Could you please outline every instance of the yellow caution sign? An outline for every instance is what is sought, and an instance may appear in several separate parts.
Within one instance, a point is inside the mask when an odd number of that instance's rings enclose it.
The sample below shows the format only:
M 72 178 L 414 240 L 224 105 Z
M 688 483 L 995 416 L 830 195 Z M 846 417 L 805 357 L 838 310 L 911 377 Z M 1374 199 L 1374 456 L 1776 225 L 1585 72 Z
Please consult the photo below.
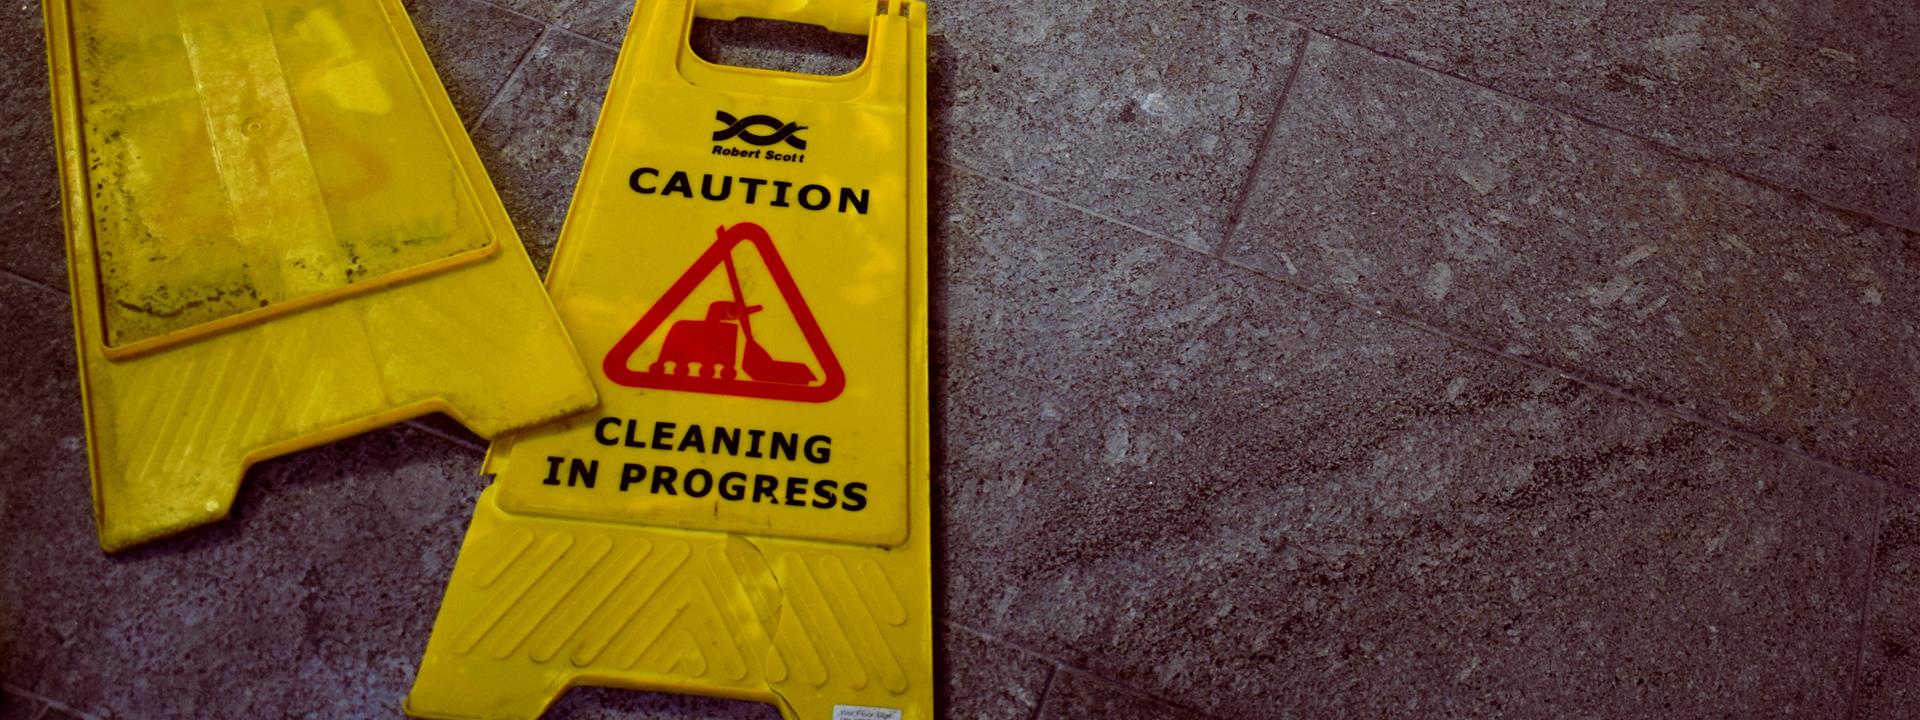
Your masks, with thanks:
M 44 9 L 67 227 L 70 278 L 100 541 L 110 551 L 225 517 L 248 464 L 416 415 L 443 410 L 485 436 L 541 422 L 593 405 L 593 389 L 398 0 L 45 0 Z
M 933 710 L 925 281 L 925 6 L 898 0 L 645 0 L 638 5 L 571 208 L 548 286 L 590 367 L 603 403 L 597 410 L 500 439 L 487 460 L 498 480 L 482 495 L 405 709 L 416 717 L 532 719 L 572 685 L 600 685 L 742 698 L 774 704 L 790 719 L 932 719 Z M 750 16 L 811 23 L 870 38 L 866 63 L 846 76 L 822 77 L 714 65 L 696 56 L 686 42 L 693 17 Z

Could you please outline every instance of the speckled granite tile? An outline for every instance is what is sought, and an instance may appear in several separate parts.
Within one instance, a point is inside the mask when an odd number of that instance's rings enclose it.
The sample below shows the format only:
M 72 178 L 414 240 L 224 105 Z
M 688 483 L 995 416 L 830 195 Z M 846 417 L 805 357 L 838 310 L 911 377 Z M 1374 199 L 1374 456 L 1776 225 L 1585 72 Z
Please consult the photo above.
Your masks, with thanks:
M 407 0 L 406 5 L 413 23 L 444 86 L 467 127 L 475 126 L 488 103 L 504 85 L 518 63 L 531 47 L 544 28 L 539 22 L 475 0 Z
M 0 95 L 9 101 L 0 104 L 0 228 L 0 267 L 52 287 L 66 288 L 65 248 L 60 201 L 59 176 L 54 145 L 42 25 L 38 3 L 14 3 L 0 10 Z
M 10 422 L 0 461 L 13 474 L 0 487 L 0 601 L 8 619 L 0 636 L 0 678 L 83 710 L 113 717 L 344 717 L 396 712 L 420 655 L 471 508 L 482 486 L 478 453 L 414 430 L 390 428 L 262 464 L 251 471 L 230 520 L 112 557 L 101 554 L 94 537 L 82 422 L 65 297 L 0 275 L 0 336 L 34 340 L 10 343 L 0 354 L 0 411 Z
M 483 0 L 494 5 L 545 22 L 557 21 L 578 4 L 596 2 L 600 0 Z
M 1851 466 L 1920 487 L 1920 235 L 1848 215 L 1657 151 L 1648 145 L 1444 76 L 1329 40 L 1316 39 L 1311 46 L 1228 256 L 1271 272 L 1419 318 L 1508 350 L 1583 373 Z
M 625 718 L 647 718 L 651 720 L 781 720 L 781 715 L 774 706 L 767 704 L 697 696 L 592 687 L 579 687 L 568 692 L 543 716 L 542 720 L 615 720 Z
M 618 46 L 624 41 L 630 17 L 637 4 L 634 0 L 574 0 L 557 19 L 562 26 L 602 42 Z
M 1121 4 L 1088 0 L 1039 4 L 1001 0 L 962 0 L 934 4 L 930 11 L 934 153 L 989 173 L 1014 178 L 1070 201 L 1206 249 L 1218 244 L 1279 96 L 1300 36 L 1296 27 L 1217 2 L 1157 0 Z
M 480 154 L 538 270 L 544 273 L 550 259 L 610 81 L 616 52 L 576 36 L 550 32 L 536 45 L 473 134 Z
M 37 720 L 45 712 L 45 705 L 37 700 L 0 687 L 0 720 Z
M 1203 720 L 1204 716 L 1153 699 L 1078 672 L 1063 671 L 1058 673 L 1048 691 L 1046 700 L 1034 720 Z
M 1517 716 L 1670 717 L 1674 707 L 1718 717 L 1820 716 L 1847 699 L 1877 486 L 1400 325 L 961 173 L 949 177 L 937 224 L 940 385 L 942 552 L 948 617 L 1219 717 L 1334 716 Z
M 1706 0 L 1684 4 L 1607 3 L 1602 0 L 1499 0 L 1471 3 L 1328 0 L 1241 0 L 1245 5 L 1266 10 L 1388 53 L 1557 107 L 1840 204 L 1920 226 L 1920 73 L 1907 71 L 1920 50 L 1920 5 L 1908 0 L 1816 0 L 1782 3 Z
M 1054 667 L 1047 661 L 983 637 L 968 629 L 943 626 L 938 630 L 941 650 L 937 675 L 943 684 L 939 697 L 941 717 L 974 720 L 1033 720 Z
M 1920 714 L 1920 497 L 1898 492 L 1889 499 L 1876 553 L 1875 579 L 1866 636 L 1862 645 L 1862 672 L 1855 716 L 1862 719 L 1912 718 Z

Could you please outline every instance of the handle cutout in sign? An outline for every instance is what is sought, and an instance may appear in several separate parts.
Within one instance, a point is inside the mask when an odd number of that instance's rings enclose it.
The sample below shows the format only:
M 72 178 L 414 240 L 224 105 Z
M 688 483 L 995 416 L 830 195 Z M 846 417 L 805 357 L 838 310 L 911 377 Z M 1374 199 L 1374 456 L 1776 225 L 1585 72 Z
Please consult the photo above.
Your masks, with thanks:
M 726 21 L 695 18 L 691 29 L 690 46 L 698 57 L 713 64 L 821 76 L 841 76 L 856 70 L 865 60 L 868 42 L 865 35 L 835 32 L 817 25 L 749 17 L 743 17 L 736 20 Z

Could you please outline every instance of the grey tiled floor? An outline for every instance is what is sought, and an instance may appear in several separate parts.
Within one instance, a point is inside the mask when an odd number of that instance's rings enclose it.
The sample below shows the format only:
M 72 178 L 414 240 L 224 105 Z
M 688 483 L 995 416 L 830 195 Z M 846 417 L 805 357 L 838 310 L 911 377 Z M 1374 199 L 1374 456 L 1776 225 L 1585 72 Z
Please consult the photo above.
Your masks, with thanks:
M 1920 717 L 1920 71 L 1920 7 L 1907 0 L 1653 3 L 1537 2 L 955 0 L 933 3 L 935 362 L 943 701 L 951 718 L 1582 717 Z M 390 715 L 408 685 L 475 494 L 480 444 L 444 420 L 406 424 L 257 467 L 230 522 L 109 559 L 93 546 L 36 6 L 11 2 L 0 20 L 0 219 L 0 415 L 0 467 L 0 718 L 371 716 Z M 415 0 L 408 5 L 529 248 L 545 264 L 586 147 L 629 6 L 619 0 Z M 763 706 L 586 689 L 567 696 L 554 717 L 771 718 Z

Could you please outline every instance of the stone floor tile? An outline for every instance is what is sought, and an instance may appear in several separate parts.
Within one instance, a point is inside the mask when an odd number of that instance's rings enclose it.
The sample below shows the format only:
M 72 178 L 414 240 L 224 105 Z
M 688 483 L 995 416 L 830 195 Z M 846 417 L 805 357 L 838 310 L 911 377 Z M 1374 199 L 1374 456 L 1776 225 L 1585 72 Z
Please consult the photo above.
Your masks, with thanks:
M 963 0 L 930 7 L 934 153 L 994 175 L 1011 177 L 1068 200 L 1204 249 L 1220 241 L 1289 71 L 1299 36 L 1296 27 L 1217 2 L 1170 0 L 1117 3 L 1086 0 L 1040 4 L 1002 0 Z
M 1858 218 L 1664 153 L 1649 145 L 1433 72 L 1316 35 L 1248 200 L 1246 219 L 1225 254 L 1272 274 L 1333 291 L 1582 373 L 1854 467 L 1920 486 L 1920 235 Z
M 602 42 L 617 46 L 624 41 L 631 15 L 636 6 L 634 0 L 574 0 L 557 19 L 562 26 Z
M 1920 5 L 1907 0 L 1825 0 L 1759 4 L 1737 0 L 1707 0 L 1679 5 L 1656 3 L 1609 4 L 1592 0 L 1497 0 L 1471 3 L 1329 0 L 1243 0 L 1243 4 L 1290 18 L 1381 51 L 1550 105 L 1849 207 L 1920 225 L 1920 73 L 1902 71 L 1920 51 Z
M 1057 674 L 1048 690 L 1046 701 L 1034 720 L 1201 720 L 1204 716 L 1148 697 L 1079 672 L 1063 670 Z
M 1873 591 L 1866 636 L 1862 644 L 1863 664 L 1855 716 L 1864 719 L 1912 718 L 1920 714 L 1920 497 L 1896 492 L 1888 503 L 1877 548 Z
M 1032 720 L 1054 668 L 1050 662 L 981 636 L 969 629 L 947 626 L 938 630 L 941 652 L 936 659 L 939 665 L 936 675 L 944 683 L 939 697 L 941 717 L 972 720 Z
M 581 687 L 570 691 L 543 716 L 543 720 L 617 720 L 627 718 L 647 718 L 651 720 L 781 720 L 779 710 L 768 704 L 697 696 L 607 688 Z
M 467 127 L 476 126 L 488 103 L 506 83 L 514 68 L 535 42 L 545 26 L 535 20 L 503 10 L 496 6 L 474 0 L 408 0 L 407 6 L 413 23 L 443 84 Z
M 46 705 L 36 699 L 5 688 L 0 688 L 0 720 L 38 720 L 45 711 Z
M 481 0 L 496 6 L 545 22 L 553 22 L 558 20 L 571 10 L 576 5 L 602 1 L 600 0 Z
M 84 436 L 65 296 L 0 275 L 0 336 L 35 340 L 11 343 L 0 354 L 0 415 L 9 418 L 8 442 L 0 442 L 0 464 L 13 473 L 0 491 L 0 600 L 9 620 L 0 637 L 0 678 L 90 712 L 121 717 L 350 717 L 396 709 L 409 684 L 474 502 L 485 481 L 477 475 L 480 454 L 416 430 L 389 428 L 264 463 L 251 470 L 230 520 L 110 557 L 98 550 L 91 514 Z
M 575 35 L 549 32 L 537 44 L 473 134 L 481 156 L 537 268 L 544 273 L 566 213 L 610 80 L 616 52 Z
M 1741 717 L 1818 715 L 1846 701 L 1862 593 L 1876 486 L 1785 453 L 1755 447 L 1641 405 L 1441 340 L 1331 299 L 1289 291 L 1269 280 L 966 174 L 954 174 L 937 223 L 941 259 L 935 355 L 948 363 L 939 386 L 945 603 L 949 617 L 1174 701 L 1223 717 L 1484 715 L 1662 717 L 1673 707 Z M 981 367 L 979 381 L 950 366 Z
M 0 94 L 9 100 L 0 104 L 0 228 L 0 268 L 53 287 L 66 288 L 65 250 L 60 201 L 59 176 L 54 145 L 41 16 L 38 3 L 15 2 L 0 10 Z

